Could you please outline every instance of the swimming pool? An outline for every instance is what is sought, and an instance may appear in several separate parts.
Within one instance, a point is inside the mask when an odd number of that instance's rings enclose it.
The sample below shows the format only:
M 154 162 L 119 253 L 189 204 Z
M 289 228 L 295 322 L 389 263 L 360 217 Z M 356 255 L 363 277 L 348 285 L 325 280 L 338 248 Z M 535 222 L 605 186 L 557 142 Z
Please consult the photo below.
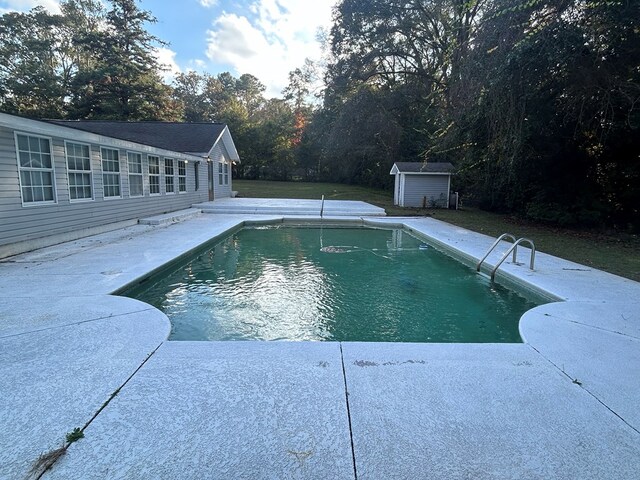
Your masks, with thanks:
M 330 341 L 454 342 L 519 342 L 518 321 L 523 313 L 545 301 L 493 284 L 485 277 L 402 229 L 380 229 L 360 227 L 338 228 L 278 225 L 244 228 L 180 260 L 176 265 L 121 293 L 151 304 L 163 311 L 172 322 L 171 340 L 305 340 Z

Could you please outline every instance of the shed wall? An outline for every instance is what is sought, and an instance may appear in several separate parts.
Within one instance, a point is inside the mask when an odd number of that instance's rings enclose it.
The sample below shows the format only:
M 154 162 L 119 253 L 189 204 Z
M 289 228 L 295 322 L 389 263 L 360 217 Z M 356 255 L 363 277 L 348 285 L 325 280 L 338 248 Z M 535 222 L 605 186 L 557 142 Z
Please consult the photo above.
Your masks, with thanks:
M 432 206 L 433 202 L 437 202 L 439 206 L 447 206 L 449 189 L 449 175 L 415 175 L 405 174 L 403 206 L 408 207 L 423 207 L 424 197 L 426 197 L 426 206 Z M 444 203 L 440 205 L 441 197 Z
M 0 247 L 43 237 L 63 234 L 71 231 L 92 228 L 186 208 L 208 199 L 206 169 L 202 164 L 199 168 L 199 190 L 195 192 L 195 169 L 193 161 L 186 164 L 186 175 L 187 193 L 165 194 L 164 155 L 160 155 L 160 195 L 150 196 L 149 191 L 148 161 L 147 154 L 142 151 L 142 164 L 144 193 L 142 197 L 129 198 L 127 150 L 119 148 L 122 198 L 104 198 L 103 191 L 100 145 L 90 144 L 94 200 L 70 201 L 64 138 L 51 136 L 57 204 L 22 205 L 14 130 L 0 126 Z M 175 182 L 177 191 L 177 160 L 174 160 L 176 177 Z M 31 132 L 21 131 L 27 135 Z

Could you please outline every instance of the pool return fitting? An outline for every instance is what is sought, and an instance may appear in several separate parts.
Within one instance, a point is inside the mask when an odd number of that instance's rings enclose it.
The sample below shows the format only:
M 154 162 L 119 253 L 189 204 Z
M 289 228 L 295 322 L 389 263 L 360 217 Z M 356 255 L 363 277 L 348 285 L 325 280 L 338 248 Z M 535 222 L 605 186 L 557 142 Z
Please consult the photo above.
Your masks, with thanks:
M 494 281 L 497 270 L 510 254 L 513 254 L 512 263 L 516 264 L 517 248 L 521 243 L 528 243 L 531 248 L 531 255 L 529 268 L 534 271 L 534 265 L 536 249 L 533 241 L 523 237 L 516 240 L 515 236 L 509 233 L 505 233 L 499 236 L 484 256 L 477 265 L 476 270 L 480 273 L 481 265 L 489 255 L 503 239 L 507 238 L 514 242 L 512 246 L 507 250 L 495 266 L 491 272 L 491 281 Z

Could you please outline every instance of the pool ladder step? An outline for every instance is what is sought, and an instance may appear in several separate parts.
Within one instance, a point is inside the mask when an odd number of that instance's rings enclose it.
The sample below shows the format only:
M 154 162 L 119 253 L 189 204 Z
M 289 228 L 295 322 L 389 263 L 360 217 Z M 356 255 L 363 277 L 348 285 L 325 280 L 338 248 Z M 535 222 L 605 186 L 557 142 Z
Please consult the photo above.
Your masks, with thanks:
M 518 245 L 524 242 L 529 244 L 531 248 L 531 253 L 529 269 L 534 270 L 534 265 L 536 249 L 533 241 L 527 238 L 522 237 L 522 238 L 516 240 L 515 236 L 509 233 L 503 233 L 493 244 L 489 249 L 484 256 L 478 263 L 476 269 L 479 273 L 482 264 L 490 254 L 502 240 L 509 239 L 513 241 L 513 243 L 494 267 L 491 273 L 491 281 L 494 281 L 495 275 L 498 269 L 510 254 L 512 254 L 512 263 L 516 263 Z

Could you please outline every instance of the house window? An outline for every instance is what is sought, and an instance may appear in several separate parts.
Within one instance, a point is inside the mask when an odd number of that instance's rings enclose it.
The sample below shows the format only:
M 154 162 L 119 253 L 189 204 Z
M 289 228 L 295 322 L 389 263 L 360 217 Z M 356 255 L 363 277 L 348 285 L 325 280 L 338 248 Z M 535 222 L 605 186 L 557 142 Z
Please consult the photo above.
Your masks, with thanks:
M 228 162 L 225 162 L 224 165 L 224 184 L 227 185 L 229 184 L 229 166 Z
M 155 156 L 148 156 L 148 165 L 149 183 L 149 187 L 150 195 L 160 195 L 160 170 L 159 157 Z
M 194 165 L 194 171 L 195 187 L 195 191 L 198 191 L 199 189 L 199 162 L 195 162 Z
M 23 204 L 31 204 L 56 203 L 54 177 L 54 169 L 51 152 L 51 144 L 50 139 L 27 135 L 16 134 L 17 155 L 20 177 L 21 192 Z
M 219 177 L 219 185 L 223 185 L 223 162 L 219 162 L 219 173 L 218 171 Z
M 186 180 L 186 162 L 184 161 L 178 160 L 178 189 L 179 193 L 184 193 L 187 191 Z
M 174 166 L 173 159 L 165 158 L 165 189 L 167 194 L 171 193 L 175 193 L 174 176 Z
M 143 186 L 142 159 L 141 153 L 127 152 L 129 175 L 129 186 L 130 188 L 129 193 L 130 197 L 140 197 L 144 195 Z
M 89 200 L 93 199 L 93 191 L 90 152 L 90 146 L 83 144 L 65 142 L 65 146 L 67 161 L 67 167 L 69 186 L 70 201 L 81 200 Z
M 103 148 L 101 148 L 104 196 L 106 198 L 121 198 L 120 179 L 120 171 L 119 154 L 118 150 Z

